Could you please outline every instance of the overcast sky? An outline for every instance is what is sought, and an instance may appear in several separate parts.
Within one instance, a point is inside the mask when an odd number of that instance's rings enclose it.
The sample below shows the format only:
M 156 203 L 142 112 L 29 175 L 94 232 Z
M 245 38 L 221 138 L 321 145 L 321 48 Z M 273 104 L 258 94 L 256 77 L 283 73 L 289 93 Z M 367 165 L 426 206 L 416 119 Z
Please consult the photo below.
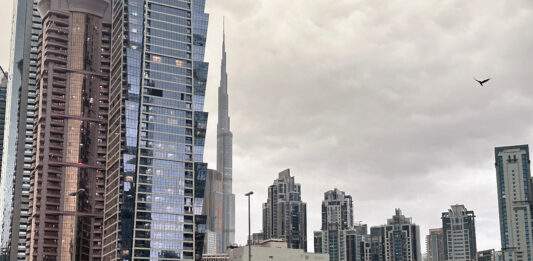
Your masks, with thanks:
M 441 212 L 446 211 L 450 204 L 464 204 L 476 213 L 478 249 L 499 248 L 499 230 L 493 148 L 502 145 L 528 144 L 533 138 L 533 72 L 533 3 L 529 0 L 500 1 L 492 0 L 290 0 L 208 0 L 208 11 L 211 15 L 207 57 L 211 65 L 208 86 L 207 109 L 210 113 L 206 156 L 211 168 L 216 168 L 216 99 L 219 75 L 222 16 L 226 16 L 230 102 L 234 140 L 234 188 L 237 204 L 237 241 L 244 243 L 247 233 L 245 192 L 253 190 L 252 220 L 254 232 L 261 230 L 261 203 L 265 201 L 267 188 L 283 169 L 290 168 L 302 186 L 303 198 L 308 204 L 308 246 L 312 250 L 312 232 L 320 227 L 320 204 L 325 190 L 340 188 L 353 196 L 356 220 L 372 225 L 381 225 L 394 214 L 394 208 L 400 208 L 420 226 L 423 238 L 429 228 L 439 227 Z M 0 64 L 7 64 L 10 28 L 0 27 Z M 9 25 L 11 16 L 6 2 L 0 12 L 1 24 Z M 472 77 L 492 77 L 486 88 L 478 87 Z

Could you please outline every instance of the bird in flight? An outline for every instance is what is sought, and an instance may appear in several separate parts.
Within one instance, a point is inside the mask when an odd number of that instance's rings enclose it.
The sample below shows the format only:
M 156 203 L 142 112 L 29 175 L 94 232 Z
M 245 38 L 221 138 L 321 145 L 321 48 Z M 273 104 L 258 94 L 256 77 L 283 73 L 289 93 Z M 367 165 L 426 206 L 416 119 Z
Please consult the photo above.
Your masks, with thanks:
M 474 80 L 480 84 L 480 86 L 484 87 L 484 84 L 491 80 L 491 78 L 488 78 L 484 80 L 480 80 L 482 81 L 476 79 L 475 77 Z

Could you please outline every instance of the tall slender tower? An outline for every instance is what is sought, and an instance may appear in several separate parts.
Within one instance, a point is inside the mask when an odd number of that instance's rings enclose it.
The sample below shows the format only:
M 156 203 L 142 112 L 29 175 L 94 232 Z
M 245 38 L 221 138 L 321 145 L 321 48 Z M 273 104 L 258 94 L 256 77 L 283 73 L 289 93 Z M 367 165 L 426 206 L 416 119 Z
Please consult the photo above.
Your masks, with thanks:
M 39 41 L 42 29 L 41 17 L 37 9 L 37 0 L 21 0 L 14 1 L 10 66 L 11 75 L 8 83 L 7 94 L 4 143 L 5 150 L 2 156 L 2 179 L 0 183 L 0 218 L 2 222 L 2 232 L 0 240 L 2 253 L 9 255 L 9 260 L 26 260 L 26 230 L 29 224 L 29 208 L 30 180 L 35 152 L 33 132 L 36 120 L 37 104 L 37 86 Z
M 106 182 L 104 223 L 103 260 L 199 260 L 201 256 L 205 229 L 205 218 L 203 210 L 207 166 L 202 163 L 208 114 L 203 111 L 208 70 L 208 64 L 204 60 L 209 15 L 205 11 L 205 0 L 168 1 L 132 0 L 113 0 L 113 36 L 111 61 L 112 65 L 110 91 Z
M 111 39 L 111 23 L 110 2 L 106 0 L 80 1 L 58 0 L 40 0 L 37 6 L 43 20 L 43 32 L 40 38 L 37 81 L 38 105 L 36 125 L 34 131 L 35 161 L 31 175 L 30 209 L 27 245 L 28 260 L 99 260 L 102 252 L 102 227 L 103 219 L 106 137 Z
M 505 260 L 520 261 L 533 260 L 533 236 L 532 229 L 533 225 L 531 209 L 532 199 L 530 164 L 529 149 L 528 145 L 518 145 L 520 146 L 499 147 L 495 148 L 495 161 L 497 180 L 499 210 L 501 241 L 501 248 L 503 252 Z
M 220 86 L 218 92 L 218 114 L 217 137 L 217 170 L 223 174 L 223 192 L 224 196 L 223 205 L 223 210 L 224 230 L 222 244 L 223 249 L 235 242 L 235 197 L 232 190 L 232 173 L 233 135 L 230 126 L 229 107 L 227 66 L 226 68 L 227 57 L 225 45 L 225 24 L 224 29 L 222 52 L 221 75 Z

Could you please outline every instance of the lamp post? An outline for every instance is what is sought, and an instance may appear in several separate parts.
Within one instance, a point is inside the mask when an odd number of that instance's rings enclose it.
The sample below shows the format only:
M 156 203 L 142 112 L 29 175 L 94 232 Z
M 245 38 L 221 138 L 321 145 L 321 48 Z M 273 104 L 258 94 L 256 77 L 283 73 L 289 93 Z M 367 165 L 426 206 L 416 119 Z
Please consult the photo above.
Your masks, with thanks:
M 248 197 L 248 235 L 248 252 L 249 250 L 248 257 L 248 261 L 251 261 L 251 247 L 252 243 L 251 232 L 251 220 L 250 209 L 251 195 L 253 194 L 253 190 L 249 192 L 244 195 Z

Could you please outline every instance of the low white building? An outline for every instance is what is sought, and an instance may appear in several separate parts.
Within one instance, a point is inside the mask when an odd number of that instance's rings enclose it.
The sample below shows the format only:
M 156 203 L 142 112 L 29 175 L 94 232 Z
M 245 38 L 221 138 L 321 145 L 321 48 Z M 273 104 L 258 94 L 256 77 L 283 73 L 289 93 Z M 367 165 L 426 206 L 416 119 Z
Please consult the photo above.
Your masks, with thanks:
M 251 251 L 252 255 L 251 260 L 254 261 L 329 261 L 329 256 L 325 254 L 306 253 L 301 249 L 288 249 L 285 241 L 281 240 L 266 240 L 257 245 L 251 245 Z M 229 261 L 248 261 L 249 256 L 248 253 L 248 246 L 242 246 L 229 251 Z

